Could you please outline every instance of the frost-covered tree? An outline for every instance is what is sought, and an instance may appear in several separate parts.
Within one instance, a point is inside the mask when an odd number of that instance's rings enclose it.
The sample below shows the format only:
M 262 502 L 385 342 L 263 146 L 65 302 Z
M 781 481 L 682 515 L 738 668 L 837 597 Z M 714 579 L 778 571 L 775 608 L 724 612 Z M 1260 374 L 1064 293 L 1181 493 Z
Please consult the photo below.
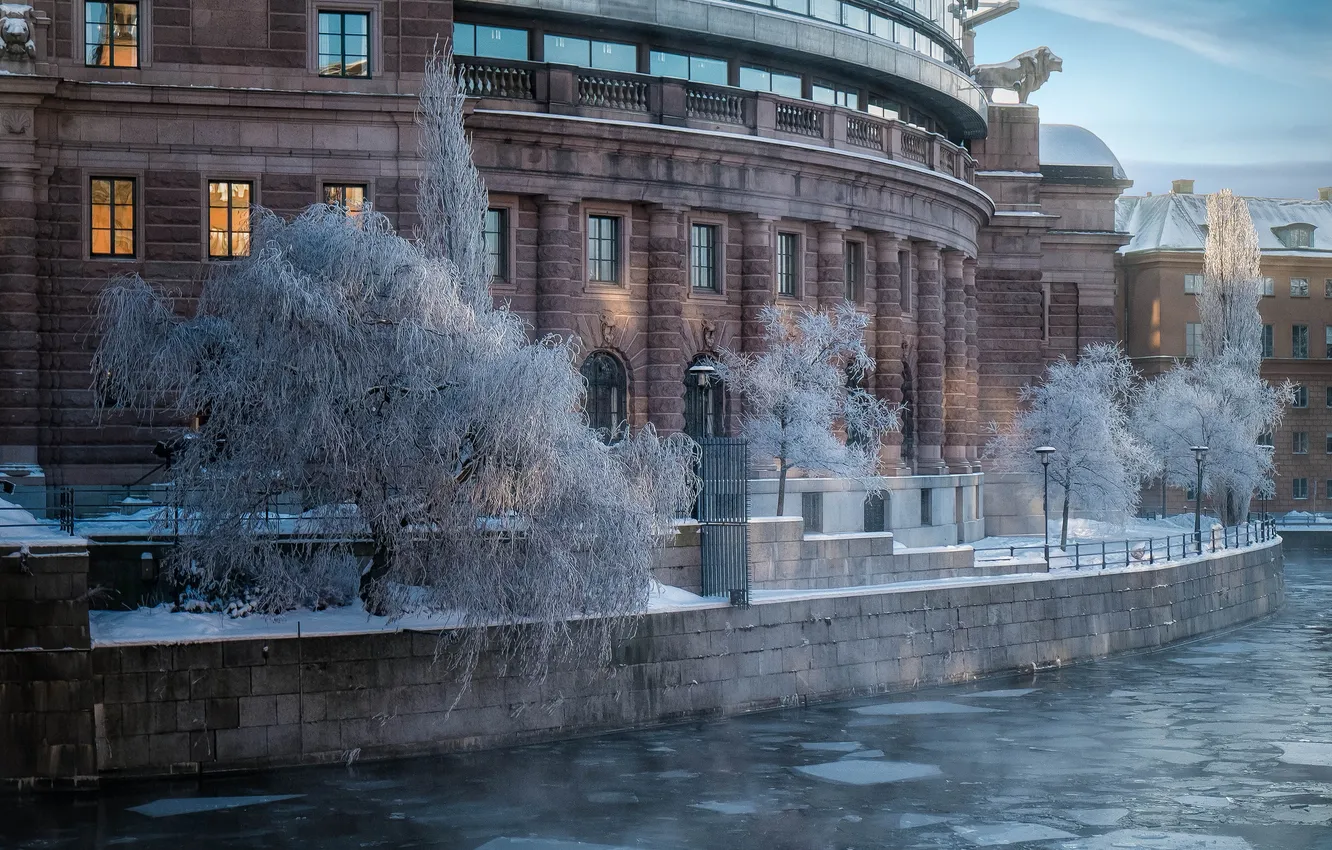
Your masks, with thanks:
M 1134 428 L 1149 453 L 1159 476 L 1175 486 L 1188 486 L 1196 482 L 1196 462 L 1190 446 L 1208 445 L 1204 469 L 1204 492 L 1211 495 L 1227 525 L 1237 524 L 1246 516 L 1253 493 L 1263 488 L 1274 473 L 1270 452 L 1257 446 L 1260 435 L 1274 431 L 1293 398 L 1293 387 L 1288 381 L 1274 387 L 1261 377 L 1262 323 L 1259 308 L 1263 290 L 1258 240 L 1245 201 L 1225 190 L 1208 198 L 1208 226 L 1204 263 L 1204 284 L 1197 301 L 1202 328 L 1202 346 L 1194 362 L 1180 365 L 1149 383 L 1134 414 Z
M 877 472 L 879 443 L 883 433 L 899 428 L 901 406 L 889 405 L 854 385 L 874 368 L 863 341 L 868 319 L 847 302 L 830 312 L 801 311 L 792 315 L 770 305 L 761 312 L 765 345 L 763 353 L 746 354 L 725 350 L 720 355 L 719 376 L 746 400 L 741 429 L 754 456 L 777 461 L 779 470 L 777 514 L 782 516 L 788 471 L 799 468 L 852 477 L 869 478 Z M 839 421 L 848 439 L 840 439 L 836 432 Z
M 482 298 L 490 271 L 475 258 L 466 228 L 480 225 L 486 201 L 463 154 L 467 143 L 455 121 L 462 107 L 446 61 L 428 69 L 425 91 L 443 92 L 422 118 L 438 142 L 427 170 L 465 184 L 423 196 L 424 240 L 415 244 L 394 233 L 387 218 L 370 210 L 354 217 L 339 208 L 316 204 L 290 222 L 256 209 L 250 256 L 214 266 L 191 318 L 178 315 L 169 301 L 138 277 L 120 281 L 100 299 L 101 342 L 94 361 L 101 395 L 146 412 L 163 409 L 183 420 L 199 413 L 200 426 L 172 467 L 171 514 L 184 518 L 172 565 L 175 576 L 219 597 L 246 592 L 267 612 L 359 593 L 369 610 L 394 615 L 412 612 L 449 614 L 462 626 L 500 625 L 498 649 L 532 672 L 560 654 L 605 657 L 613 636 L 647 601 L 653 550 L 678 508 L 692 500 L 694 444 L 681 436 L 661 441 L 650 428 L 611 447 L 604 444 L 580 414 L 586 385 L 572 364 L 568 343 L 550 339 L 531 345 L 520 318 Z M 265 508 L 275 497 L 301 506 L 300 540 L 277 535 Z M 469 628 L 458 636 L 468 672 L 486 638 L 487 629 Z M 433 203 L 451 205 L 447 224 L 431 221 Z M 572 620 L 582 618 L 578 641 L 571 640 Z
M 1088 345 L 1076 362 L 1063 359 L 1049 366 L 1044 382 L 1023 388 L 1020 398 L 1022 409 L 1007 428 L 992 427 L 996 434 L 985 449 L 1000 471 L 1039 476 L 1045 471 L 1034 449 L 1045 445 L 1056 449 L 1049 457 L 1049 480 L 1053 496 L 1062 502 L 1060 547 L 1066 547 L 1070 509 L 1089 511 L 1109 520 L 1123 520 L 1135 512 L 1140 498 L 1139 484 L 1148 460 L 1130 431 L 1128 412 L 1137 374 L 1117 345 Z

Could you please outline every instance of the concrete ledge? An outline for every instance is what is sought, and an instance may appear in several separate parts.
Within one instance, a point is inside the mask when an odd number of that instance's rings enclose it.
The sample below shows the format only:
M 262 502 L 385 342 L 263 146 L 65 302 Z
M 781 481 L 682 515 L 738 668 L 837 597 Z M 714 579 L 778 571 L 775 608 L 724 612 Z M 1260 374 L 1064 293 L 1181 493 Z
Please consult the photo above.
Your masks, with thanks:
M 470 689 L 449 713 L 458 691 L 446 663 L 436 663 L 437 633 L 407 633 L 173 645 L 134 645 L 94 648 L 91 653 L 97 724 L 97 766 L 102 775 L 151 775 L 332 762 L 357 749 L 362 760 L 482 748 L 880 693 L 1013 670 L 1039 669 L 1123 651 L 1157 647 L 1264 616 L 1281 606 L 1284 596 L 1280 542 L 1170 564 L 1095 572 L 945 579 L 855 590 L 793 592 L 744 610 L 718 605 L 642 617 L 636 636 L 618 646 L 613 666 L 604 670 L 556 668 L 541 683 L 500 676 L 489 658 L 477 670 Z

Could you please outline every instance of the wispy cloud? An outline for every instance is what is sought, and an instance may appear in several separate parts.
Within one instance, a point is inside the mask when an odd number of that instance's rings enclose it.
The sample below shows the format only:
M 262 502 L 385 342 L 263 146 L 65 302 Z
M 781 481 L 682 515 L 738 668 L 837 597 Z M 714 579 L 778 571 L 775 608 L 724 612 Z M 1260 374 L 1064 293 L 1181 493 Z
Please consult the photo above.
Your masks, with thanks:
M 1276 80 L 1289 80 L 1292 74 L 1301 78 L 1313 75 L 1332 80 L 1332 4 L 1317 0 L 1027 0 L 1031 5 L 1091 22 L 1113 26 L 1174 45 L 1219 64 L 1246 70 Z

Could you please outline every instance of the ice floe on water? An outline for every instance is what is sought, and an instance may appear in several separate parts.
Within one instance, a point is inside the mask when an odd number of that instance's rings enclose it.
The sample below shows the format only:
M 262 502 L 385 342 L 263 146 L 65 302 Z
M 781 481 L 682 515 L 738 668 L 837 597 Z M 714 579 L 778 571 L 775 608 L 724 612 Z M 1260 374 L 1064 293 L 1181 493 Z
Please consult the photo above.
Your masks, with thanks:
M 1015 698 L 1025 696 L 1038 691 L 1040 689 L 1032 688 L 1016 688 L 1012 689 L 999 689 L 959 694 L 959 698 L 975 698 L 988 699 Z
M 853 712 L 863 715 L 930 715 L 987 713 L 996 711 L 996 709 L 941 701 L 922 700 L 918 701 L 888 703 L 854 708 Z
M 303 797 L 303 794 L 288 794 L 284 795 L 258 795 L 214 797 L 163 798 L 146 804 L 130 807 L 129 811 L 155 818 L 224 810 L 278 802 Z
M 948 819 L 941 816 L 916 813 L 904 813 L 897 817 L 896 823 L 896 827 L 902 829 L 913 829 L 935 825 L 946 822 Z
M 1233 802 L 1228 798 L 1222 797 L 1195 795 L 1183 795 L 1173 798 L 1178 802 L 1185 805 L 1201 808 L 1217 809 L 1226 808 L 1230 806 Z
M 1072 809 L 1064 813 L 1079 823 L 1090 826 L 1112 826 L 1129 814 L 1129 810 L 1125 808 L 1104 808 L 1100 809 Z
M 755 803 L 746 801 L 740 802 L 705 801 L 705 802 L 691 804 L 691 808 L 701 809 L 725 815 L 746 815 L 755 814 L 759 811 Z
M 1142 829 L 1138 830 L 1120 830 L 1062 845 L 1059 850 L 1252 850 L 1245 840 L 1236 837 L 1159 831 Z
M 1002 824 L 956 825 L 952 828 L 955 833 L 974 845 L 983 847 L 1078 838 L 1076 834 L 1039 824 L 1015 823 L 1000 823 Z
M 873 785 L 940 776 L 942 772 L 937 766 L 907 762 L 889 762 L 861 759 L 852 759 L 812 765 L 798 766 L 792 770 L 803 775 L 829 782 L 851 785 Z
M 850 753 L 860 749 L 862 745 L 858 742 L 802 742 L 800 745 L 803 749 L 815 751 L 822 751 Z
M 849 753 L 843 756 L 841 760 L 852 759 L 868 759 L 883 758 L 885 755 L 885 751 L 878 749 L 862 750 Z
M 1274 745 L 1281 748 L 1284 752 L 1278 759 L 1285 763 L 1309 766 L 1332 767 L 1332 743 L 1306 742 L 1274 742 Z
M 632 850 L 622 846 L 592 844 L 575 841 L 541 838 L 519 838 L 501 837 L 489 841 L 477 848 L 477 850 Z

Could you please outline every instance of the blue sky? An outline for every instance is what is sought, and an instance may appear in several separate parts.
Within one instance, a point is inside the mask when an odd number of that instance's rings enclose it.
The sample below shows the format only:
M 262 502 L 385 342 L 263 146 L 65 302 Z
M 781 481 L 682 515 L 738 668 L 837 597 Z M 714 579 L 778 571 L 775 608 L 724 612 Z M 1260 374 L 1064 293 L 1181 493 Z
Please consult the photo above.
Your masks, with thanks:
M 1332 184 L 1332 0 L 1021 0 L 1021 9 L 977 30 L 977 62 L 999 62 L 1043 44 L 1064 58 L 1064 70 L 1031 97 L 1044 122 L 1080 124 L 1096 133 L 1114 150 L 1135 183 L 1131 194 L 1168 192 L 1171 178 L 1196 178 L 1198 193 L 1226 187 L 1245 195 L 1314 198 L 1318 187 Z

